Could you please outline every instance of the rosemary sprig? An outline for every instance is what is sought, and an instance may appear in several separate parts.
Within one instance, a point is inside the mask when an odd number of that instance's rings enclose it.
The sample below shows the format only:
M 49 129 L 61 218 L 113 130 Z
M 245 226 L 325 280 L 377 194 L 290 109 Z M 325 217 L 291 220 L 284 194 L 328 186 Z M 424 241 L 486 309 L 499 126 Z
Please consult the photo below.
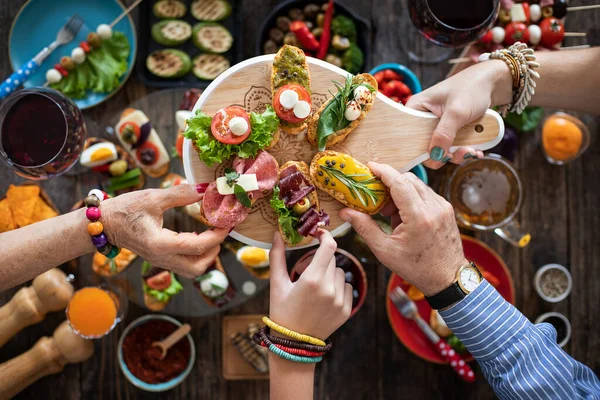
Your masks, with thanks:
M 353 78 L 351 75 L 347 75 L 345 83 L 343 84 L 337 81 L 333 81 L 333 82 L 339 92 L 334 95 L 331 91 L 330 93 L 334 99 L 335 104 L 332 109 L 332 111 L 335 117 L 335 123 L 337 127 L 341 126 L 344 122 L 344 115 L 346 108 L 347 104 L 353 97 L 353 92 L 355 88 L 363 84 L 362 80 L 353 83 Z
M 338 179 L 341 183 L 348 187 L 353 197 L 358 200 L 367 208 L 369 204 L 369 199 L 375 206 L 379 199 L 377 193 L 384 193 L 386 190 L 376 190 L 369 187 L 368 185 L 379 182 L 379 180 L 369 174 L 347 174 L 335 168 L 325 165 L 320 165 L 321 168 L 332 178 Z M 354 178 L 369 177 L 368 179 L 360 180 Z

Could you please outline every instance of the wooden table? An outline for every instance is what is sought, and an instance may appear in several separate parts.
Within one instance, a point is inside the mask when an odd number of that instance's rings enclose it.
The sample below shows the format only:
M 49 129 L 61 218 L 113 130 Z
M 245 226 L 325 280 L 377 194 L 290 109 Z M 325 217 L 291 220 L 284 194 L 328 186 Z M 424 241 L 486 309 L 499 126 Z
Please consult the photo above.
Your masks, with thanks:
M 491 233 L 475 235 L 501 254 L 512 272 L 515 282 L 517 306 L 530 320 L 545 311 L 555 310 L 568 315 L 574 331 L 567 352 L 600 374 L 600 334 L 599 282 L 600 277 L 600 187 L 597 180 L 600 175 L 600 146 L 594 143 L 582 157 L 567 167 L 555 167 L 545 162 L 534 136 L 521 137 L 521 147 L 516 164 L 526 189 L 526 198 L 519 218 L 523 227 L 534 235 L 531 243 L 524 251 L 512 247 Z M 368 266 L 369 287 L 367 300 L 360 312 L 333 336 L 337 350 L 317 367 L 315 396 L 320 399 L 426 399 L 442 398 L 479 399 L 494 398 L 493 392 L 478 370 L 478 382 L 472 386 L 462 383 L 450 368 L 425 362 L 412 354 L 396 339 L 387 321 L 384 299 L 389 272 L 383 267 Z M 84 364 L 67 366 L 62 374 L 44 378 L 20 394 L 20 398 L 64 399 L 69 398 L 155 398 L 130 385 L 120 372 L 116 357 L 117 339 L 128 321 L 148 312 L 131 303 L 126 323 L 119 325 L 111 335 L 95 343 L 96 355 Z M 181 319 L 191 324 L 198 353 L 196 366 L 189 377 L 180 387 L 159 398 L 230 399 L 268 399 L 268 381 L 224 381 L 221 375 L 221 315 L 207 319 Z M 414 33 L 403 2 L 388 0 L 342 0 L 372 22 L 376 31 L 371 62 L 365 70 L 384 62 L 404 63 L 417 74 L 426 88 L 443 79 L 449 69 L 448 65 L 423 66 L 411 63 L 401 51 L 399 41 L 410 40 Z M 533 289 L 532 278 L 537 268 L 549 262 L 557 262 L 570 268 L 574 281 L 573 291 L 567 300 L 555 305 L 543 302 Z M 50 334 L 64 318 L 63 313 L 53 313 L 41 324 L 26 329 L 0 349 L 0 363 L 27 350 L 39 337 Z M 84 113 L 87 121 L 101 120 L 107 115 L 114 115 L 130 103 L 152 91 L 141 84 L 134 74 L 123 89 L 108 102 Z M 276 0 L 244 0 L 244 46 L 247 57 L 253 56 L 254 40 L 261 22 Z M 11 72 L 7 54 L 10 25 L 25 0 L 13 0 L 0 3 L 0 78 Z M 42 183 L 63 213 L 67 212 L 79 190 L 78 178 L 62 177 Z M 600 10 L 570 13 L 566 24 L 571 31 L 584 31 L 600 23 Z M 268 312 L 268 292 L 227 313 L 232 314 L 264 313 Z M 4 193 L 10 183 L 19 184 L 22 180 L 1 164 L 0 169 L 0 193 Z M 599 119 L 584 116 L 595 142 L 600 132 Z M 452 167 L 431 174 L 434 187 L 438 188 Z M 0 294 L 0 302 L 4 303 L 15 293 L 16 288 Z M 177 227 L 189 227 L 185 219 L 176 219 Z M 575 6 L 589 2 L 574 0 Z

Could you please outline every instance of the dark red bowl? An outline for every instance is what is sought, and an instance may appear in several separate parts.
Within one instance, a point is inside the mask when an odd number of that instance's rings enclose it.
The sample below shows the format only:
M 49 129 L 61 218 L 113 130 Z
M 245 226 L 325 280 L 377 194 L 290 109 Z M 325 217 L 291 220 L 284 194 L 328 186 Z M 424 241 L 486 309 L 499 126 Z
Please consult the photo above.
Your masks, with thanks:
M 352 287 L 358 291 L 359 295 L 357 303 L 352 309 L 350 317 L 356 314 L 363 304 L 366 298 L 367 290 L 367 278 L 365 270 L 359 260 L 350 253 L 342 249 L 337 249 L 336 253 L 347 257 L 352 263 L 352 268 L 351 270 L 358 284 Z M 302 256 L 295 264 L 290 273 L 290 277 L 292 281 L 296 281 L 302 273 L 297 270 L 303 271 L 311 261 L 317 249 L 313 249 Z

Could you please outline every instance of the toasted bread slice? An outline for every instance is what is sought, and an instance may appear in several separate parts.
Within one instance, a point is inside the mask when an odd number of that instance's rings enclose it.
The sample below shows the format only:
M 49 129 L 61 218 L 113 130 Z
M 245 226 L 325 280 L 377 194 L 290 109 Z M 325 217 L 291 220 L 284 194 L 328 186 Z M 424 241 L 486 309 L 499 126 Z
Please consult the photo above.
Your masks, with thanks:
M 280 167 L 279 172 L 290 166 L 295 165 L 299 172 L 301 172 L 313 185 L 315 184 L 311 178 L 310 172 L 308 166 L 305 162 L 301 161 L 289 161 Z M 300 242 L 296 244 L 292 244 L 288 239 L 282 230 L 281 225 L 278 224 L 278 228 L 281 235 L 287 247 L 295 247 L 309 244 L 314 238 L 310 236 L 306 237 Z M 318 212 L 320 208 L 318 196 L 316 189 L 306 196 L 310 202 L 311 205 L 315 205 Z
M 155 312 L 162 311 L 168 304 L 168 302 L 162 302 L 157 300 L 153 297 L 150 295 L 146 293 L 144 293 L 144 302 L 147 308 L 151 310 L 152 311 L 157 311 Z
M 374 176 L 372 172 L 368 167 L 357 160 L 346 154 L 330 150 L 325 150 L 327 151 L 320 152 L 315 155 L 311 162 L 310 169 L 310 175 L 312 180 L 316 187 L 324 191 L 346 206 L 365 213 L 372 215 L 379 213 L 382 208 L 388 203 L 390 199 L 389 191 L 386 187 L 384 194 L 378 196 L 377 206 L 372 209 L 367 209 L 364 207 L 349 202 L 341 192 L 333 189 L 331 185 L 327 186 L 323 185 L 317 178 L 318 170 L 319 172 L 318 161 L 323 157 L 329 156 L 331 157 L 347 155 L 345 156 L 352 158 L 354 163 L 359 167 L 363 168 L 370 172 Z
M 350 123 L 347 127 L 336 132 L 327 137 L 326 147 L 329 147 L 343 141 L 352 132 L 371 109 L 375 100 L 376 91 L 371 97 L 371 101 L 364 106 L 359 117 Z M 308 141 L 314 146 L 318 146 L 318 132 L 317 134 L 318 122 L 321 114 L 325 108 L 334 98 L 333 96 L 318 109 L 313 115 L 308 126 L 307 137 Z M 353 82 L 357 82 L 361 81 L 373 87 L 377 92 L 378 88 L 378 84 L 374 77 L 369 74 L 366 73 L 353 76 Z
M 271 78 L 271 92 L 274 100 L 276 92 L 279 88 L 274 86 L 274 79 L 277 74 L 280 73 L 279 69 L 275 66 L 281 58 L 284 51 L 290 50 L 302 57 L 303 61 L 300 66 L 308 73 L 308 81 L 309 85 L 305 88 L 311 93 L 311 84 L 310 71 L 304 51 L 297 47 L 289 45 L 284 45 L 275 56 L 272 69 Z M 287 123 L 280 123 L 280 129 L 288 134 L 299 134 L 307 129 L 310 115 L 304 122 L 298 125 Z
M 222 263 L 219 256 L 217 256 L 214 261 L 215 263 L 215 269 L 221 272 L 226 276 L 229 281 L 229 285 L 232 286 L 232 282 L 230 277 L 226 272 L 223 267 Z M 216 300 L 207 296 L 198 288 L 198 291 L 201 296 L 205 301 L 208 304 L 214 307 L 216 307 L 215 301 Z M 205 271 L 205 273 L 207 272 L 209 271 Z

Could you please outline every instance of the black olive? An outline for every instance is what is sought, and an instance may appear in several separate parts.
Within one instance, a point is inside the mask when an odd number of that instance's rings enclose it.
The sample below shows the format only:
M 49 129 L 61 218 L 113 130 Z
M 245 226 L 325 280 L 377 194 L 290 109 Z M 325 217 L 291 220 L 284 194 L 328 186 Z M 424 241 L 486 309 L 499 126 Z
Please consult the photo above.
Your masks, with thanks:
M 334 181 L 335 182 L 331 182 L 332 187 L 333 186 L 336 186 L 336 182 Z
M 285 76 L 289 75 L 289 73 L 288 69 L 284 69 L 283 72 Z
M 342 164 L 341 162 L 340 167 L 342 170 L 345 166 L 345 164 L 343 163 Z
M 322 171 L 318 171 L 318 175 L 321 176 L 323 176 L 323 172 Z
M 354 279 L 354 276 L 352 272 L 350 271 L 346 271 L 345 274 L 345 282 L 348 283 L 352 283 Z
M 156 160 L 157 156 L 155 151 L 151 148 L 145 148 L 141 150 L 140 155 L 140 161 L 145 165 L 149 165 L 153 164 Z
M 319 12 L 320 11 L 320 7 L 318 5 L 314 4 L 311 3 L 304 7 L 303 11 L 306 18 L 310 19 L 314 19 Z
M 335 159 L 334 161 L 333 159 L 331 162 L 332 165 L 335 165 L 336 163 Z
M 288 15 L 291 20 L 297 20 L 304 21 L 305 17 L 302 11 L 303 10 L 297 9 L 299 8 L 294 8 L 289 11 Z
M 275 43 L 280 44 L 283 42 L 284 35 L 283 31 L 277 28 L 271 28 L 269 31 L 269 38 L 275 42 Z
M 329 160 L 327 160 L 325 161 L 326 165 L 331 166 L 331 161 Z
M 281 16 L 277 18 L 276 23 L 277 27 L 284 32 L 288 32 L 290 27 L 291 21 L 288 17 L 284 16 Z
M 293 77 L 297 77 L 298 76 L 298 72 L 296 71 L 294 71 L 292 75 Z

